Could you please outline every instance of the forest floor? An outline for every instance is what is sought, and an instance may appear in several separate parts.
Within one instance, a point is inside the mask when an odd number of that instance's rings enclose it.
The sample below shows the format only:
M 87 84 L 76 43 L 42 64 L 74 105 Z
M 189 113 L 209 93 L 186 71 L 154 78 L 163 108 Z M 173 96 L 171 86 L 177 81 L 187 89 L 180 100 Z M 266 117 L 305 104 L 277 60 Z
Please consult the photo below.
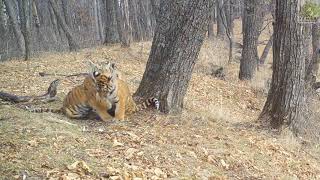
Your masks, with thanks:
M 234 63 L 227 64 L 228 45 L 220 40 L 206 41 L 202 49 L 191 80 L 185 100 L 185 108 L 181 115 L 165 115 L 151 110 L 138 113 L 129 117 L 126 121 L 105 123 L 95 120 L 71 120 L 62 115 L 47 113 L 36 114 L 27 112 L 5 102 L 0 102 L 0 179 L 19 179 L 23 176 L 27 176 L 31 179 L 109 179 L 170 179 L 320 179 L 320 151 L 318 146 L 309 146 L 293 137 L 288 131 L 280 134 L 260 127 L 257 118 L 263 107 L 267 92 L 265 84 L 271 76 L 270 64 L 263 65 L 252 82 L 242 82 L 238 80 L 239 60 L 239 52 L 234 53 Z M 106 59 L 114 61 L 122 72 L 124 77 L 130 85 L 132 93 L 136 90 L 142 77 L 151 46 L 150 42 L 133 43 L 130 48 L 124 49 L 118 45 L 99 47 L 92 49 L 84 49 L 78 52 L 68 53 L 44 53 L 26 62 L 18 59 L 1 63 L 0 70 L 0 90 L 20 95 L 37 95 L 45 92 L 50 82 L 59 77 L 55 76 L 48 76 L 40 77 L 38 72 L 69 74 L 85 72 L 88 68 L 84 60 L 91 59 L 97 62 Z M 63 79 L 58 88 L 58 100 L 52 103 L 36 105 L 43 107 L 59 107 L 66 93 L 77 84 L 81 83 L 83 77 Z M 210 70 L 212 65 L 224 66 L 226 71 L 226 80 L 220 80 L 210 75 Z

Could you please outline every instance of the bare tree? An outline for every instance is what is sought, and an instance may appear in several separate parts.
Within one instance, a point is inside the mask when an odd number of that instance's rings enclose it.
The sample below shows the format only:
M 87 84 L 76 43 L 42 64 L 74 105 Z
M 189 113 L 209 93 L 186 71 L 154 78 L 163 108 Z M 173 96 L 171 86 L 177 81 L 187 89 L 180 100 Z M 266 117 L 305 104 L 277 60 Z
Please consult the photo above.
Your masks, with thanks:
M 242 80 L 251 80 L 253 77 L 257 67 L 257 63 L 259 59 L 257 47 L 258 45 L 258 40 L 263 23 L 263 13 L 262 15 L 264 1 L 248 0 L 244 1 L 245 5 L 244 16 L 243 31 L 244 29 L 243 36 L 243 47 L 241 60 L 240 65 L 239 79 Z
M 213 29 L 215 18 L 215 6 L 216 5 L 212 6 L 212 9 L 211 7 L 209 14 L 210 12 L 209 16 L 210 15 L 209 19 L 208 28 L 208 36 L 209 38 L 213 38 L 214 36 L 214 29 Z
M 3 0 L 5 4 L 6 8 L 6 10 L 8 14 L 10 21 L 11 26 L 12 26 L 15 37 L 17 39 L 17 43 L 20 50 L 21 50 L 21 54 L 25 54 L 25 44 L 23 36 L 21 30 L 17 21 L 18 17 L 17 12 L 15 11 L 11 0 Z
M 160 110 L 167 113 L 180 113 L 183 107 L 183 102 L 194 65 L 196 61 L 206 33 L 209 19 L 209 13 L 212 5 L 212 1 L 204 0 L 195 1 L 191 0 L 182 1 L 176 0 L 169 1 L 163 0 L 160 3 L 160 10 L 157 19 L 157 25 L 147 66 L 140 85 L 136 93 L 137 96 L 159 97 L 161 104 Z
M 260 116 L 262 120 L 274 128 L 280 128 L 284 125 L 288 125 L 296 133 L 299 129 L 299 124 L 303 119 L 303 114 L 305 106 L 305 54 L 303 51 L 304 46 L 303 43 L 303 31 L 302 24 L 298 23 L 299 5 L 299 0 L 276 0 L 276 7 L 274 28 L 273 61 L 273 72 L 271 86 L 266 103 Z
M 226 0 L 216 0 L 217 12 L 217 36 L 220 38 L 224 39 L 226 35 L 226 27 L 224 23 L 226 23 L 226 19 L 224 5 L 225 1 L 228 1 Z
M 116 14 L 114 2 L 116 2 L 113 0 L 106 0 L 106 33 L 105 42 L 106 44 L 110 43 L 114 43 L 119 42 L 119 36 L 117 27 Z
M 79 49 L 79 46 L 75 40 L 75 39 L 72 33 L 70 28 L 69 28 L 65 22 L 65 21 L 61 14 L 60 14 L 58 6 L 55 0 L 49 0 L 51 6 L 53 10 L 56 17 L 58 23 L 61 27 L 65 33 L 66 36 L 68 41 L 70 51 L 75 51 Z
M 30 44 L 31 46 L 30 37 L 30 12 L 30 5 L 28 4 L 31 4 L 30 0 L 18 0 L 19 11 L 19 15 L 21 24 L 21 28 L 24 39 L 25 49 L 25 56 L 24 60 L 28 60 L 30 56 L 31 50 Z
M 120 3 L 118 0 L 114 0 L 114 4 L 116 16 L 118 31 L 122 47 L 128 47 L 130 46 L 131 38 L 131 29 L 129 21 L 129 13 L 128 0 L 120 0 Z

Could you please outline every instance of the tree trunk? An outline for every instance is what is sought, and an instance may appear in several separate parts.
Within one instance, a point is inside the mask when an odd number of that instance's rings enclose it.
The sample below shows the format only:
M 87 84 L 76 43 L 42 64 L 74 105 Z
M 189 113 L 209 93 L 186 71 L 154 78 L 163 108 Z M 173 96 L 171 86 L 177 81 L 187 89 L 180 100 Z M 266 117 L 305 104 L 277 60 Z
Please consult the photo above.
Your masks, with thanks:
M 214 13 L 215 6 L 211 6 L 213 7 L 211 8 L 209 13 L 210 17 L 209 16 L 208 31 L 208 37 L 212 39 L 214 36 L 214 27 L 213 29 L 214 23 L 214 19 L 215 13 L 214 15 L 215 11 Z
M 224 1 L 227 1 L 225 0 L 216 0 L 217 4 L 217 36 L 220 38 L 224 39 L 226 36 L 226 18 L 225 14 Z
M 261 65 L 262 64 L 265 64 L 265 62 L 271 48 L 272 48 L 273 40 L 273 34 L 268 41 L 268 42 L 264 49 L 259 61 Z
M 139 23 L 138 16 L 138 11 L 137 9 L 138 5 L 137 0 L 131 0 L 129 1 L 130 13 L 130 21 L 132 26 L 133 32 L 132 30 L 132 35 L 134 40 L 139 41 L 143 39 L 141 24 Z
M 25 44 L 23 36 L 21 30 L 17 21 L 17 15 L 15 11 L 14 10 L 13 5 L 11 0 L 3 0 L 5 4 L 6 8 L 6 10 L 8 14 L 13 30 L 16 40 L 17 38 L 17 43 L 20 50 L 21 50 L 21 54 L 25 55 Z
M 112 0 L 106 0 L 106 31 L 105 44 L 114 43 L 120 42 L 119 41 L 119 34 L 117 28 L 116 14 L 114 2 L 116 1 Z
M 30 20 L 29 11 L 30 11 L 29 7 L 30 1 L 28 0 L 18 0 L 19 8 L 20 20 L 21 24 L 21 28 L 24 39 L 25 45 L 25 55 L 24 60 L 28 60 L 30 56 L 31 51 L 30 46 Z
M 39 17 L 38 10 L 36 3 L 36 1 L 34 0 L 32 2 L 32 13 L 35 24 L 38 29 L 40 26 L 40 21 Z
M 303 115 L 305 104 L 305 55 L 303 51 L 303 36 L 302 25 L 298 21 L 299 8 L 298 5 L 298 0 L 276 0 L 276 11 L 274 29 L 273 62 L 273 72 L 271 86 L 266 103 L 259 118 L 274 128 L 279 128 L 283 125 L 288 125 L 295 133 L 299 129 L 298 125 L 303 119 Z
M 244 1 L 245 5 L 244 18 L 243 31 L 244 29 L 243 36 L 243 47 L 241 60 L 240 64 L 239 79 L 242 80 L 251 80 L 253 77 L 257 67 L 257 63 L 259 59 L 257 50 L 259 34 L 262 27 L 263 21 L 262 9 L 263 1 L 250 0 L 246 0 Z
M 2 0 L 0 0 L 0 33 L 1 31 L 0 36 L 0 40 L 1 38 L 0 45 L 0 62 L 2 59 L 2 53 L 3 55 L 5 51 L 6 41 L 6 35 L 7 31 L 5 23 L 5 16 L 4 9 L 4 5 Z
M 234 18 L 233 13 L 234 0 L 226 0 L 225 12 L 226 18 L 226 31 L 229 42 L 229 58 L 228 63 L 231 63 L 233 60 L 233 47 L 234 39 L 233 41 L 234 33 L 233 31 L 234 27 Z
M 70 29 L 67 25 L 60 13 L 59 10 L 58 6 L 55 0 L 49 0 L 51 6 L 53 10 L 56 17 L 58 23 L 61 27 L 66 35 L 68 42 L 70 51 L 75 51 L 79 49 L 79 46 L 75 40 L 75 39 Z
M 143 76 L 142 81 L 135 95 L 140 96 L 158 97 L 161 103 L 160 108 L 161 111 L 167 113 L 181 113 L 183 106 L 183 100 L 186 93 L 189 81 L 191 77 L 192 71 L 204 39 L 207 29 L 209 18 L 209 14 L 212 4 L 213 4 L 211 0 L 200 0 L 196 1 L 190 0 L 183 1 L 175 0 L 170 1 L 162 0 L 160 4 L 159 16 L 157 18 L 157 24 L 150 54 L 144 75 Z
M 318 24 L 320 20 L 318 20 L 317 23 L 313 24 L 312 27 L 312 57 L 311 61 L 307 67 L 307 72 L 306 77 L 307 85 L 309 85 L 309 87 L 313 87 L 311 86 L 316 82 L 316 78 L 318 73 L 320 60 L 320 25 Z
M 72 25 L 69 13 L 67 12 L 70 12 L 69 5 L 70 7 L 69 1 L 71 0 L 61 0 L 62 4 L 62 8 L 65 22 L 69 28 L 72 28 Z
M 114 0 L 114 4 L 116 16 L 117 24 L 118 31 L 122 47 L 130 47 L 129 26 L 129 20 L 128 9 L 127 4 L 128 6 L 128 1 L 126 0 L 121 0 L 120 3 L 120 7 L 118 1 L 118 0 Z

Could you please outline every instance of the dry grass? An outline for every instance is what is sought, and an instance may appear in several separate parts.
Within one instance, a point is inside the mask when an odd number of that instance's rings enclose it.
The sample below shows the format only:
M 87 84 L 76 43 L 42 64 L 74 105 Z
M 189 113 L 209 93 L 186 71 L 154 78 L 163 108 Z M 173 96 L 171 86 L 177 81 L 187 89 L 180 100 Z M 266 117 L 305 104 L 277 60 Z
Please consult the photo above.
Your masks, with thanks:
M 227 55 L 225 43 L 207 41 L 203 47 L 185 99 L 185 109 L 180 116 L 164 115 L 151 111 L 139 113 L 130 117 L 127 121 L 104 123 L 93 120 L 70 120 L 63 116 L 49 113 L 37 114 L 29 113 L 4 103 L 0 107 L 0 179 L 12 179 L 17 177 L 26 170 L 29 176 L 37 179 L 65 177 L 63 178 L 103 179 L 120 177 L 127 178 L 139 177 L 143 178 L 162 179 L 172 178 L 179 179 L 319 179 L 320 170 L 319 161 L 319 150 L 317 146 L 311 150 L 300 143 L 288 133 L 277 136 L 258 127 L 255 121 L 263 106 L 265 97 L 256 93 L 257 89 L 264 88 L 262 81 L 266 80 L 271 74 L 269 67 L 262 67 L 257 74 L 257 79 L 251 82 L 241 82 L 237 80 L 239 63 L 226 64 Z M 27 62 L 16 60 L 2 63 L 0 67 L 0 90 L 22 95 L 35 94 L 45 91 L 48 84 L 57 77 L 40 77 L 38 73 L 44 71 L 54 73 L 63 73 L 67 74 L 83 72 L 86 67 L 84 60 L 88 58 L 98 61 L 102 58 L 113 59 L 117 64 L 132 88 L 132 93 L 137 88 L 143 73 L 151 42 L 133 44 L 131 48 L 124 49 L 117 45 L 92 49 L 85 49 L 75 53 L 67 53 L 43 54 Z M 58 102 L 40 106 L 58 107 L 64 95 L 76 84 L 81 83 L 82 78 L 66 79 L 59 87 Z M 225 66 L 227 73 L 226 81 L 216 79 L 207 75 L 211 63 Z M 91 169 L 90 173 L 80 173 L 83 171 L 70 169 L 66 166 L 78 161 L 84 161 Z

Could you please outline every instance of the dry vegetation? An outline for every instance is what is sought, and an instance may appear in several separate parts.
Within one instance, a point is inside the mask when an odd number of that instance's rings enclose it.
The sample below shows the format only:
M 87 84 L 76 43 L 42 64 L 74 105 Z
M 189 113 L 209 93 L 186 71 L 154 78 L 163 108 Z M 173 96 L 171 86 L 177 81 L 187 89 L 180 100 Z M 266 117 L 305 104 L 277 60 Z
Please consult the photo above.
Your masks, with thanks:
M 227 45 L 221 41 L 216 39 L 212 42 L 207 40 L 202 49 L 185 100 L 185 111 L 179 116 L 165 115 L 152 111 L 142 112 L 130 117 L 126 121 L 105 123 L 95 120 L 71 120 L 61 115 L 49 113 L 37 114 L 26 112 L 2 101 L 0 107 L 0 179 L 17 179 L 27 175 L 32 179 L 80 179 L 128 179 L 137 178 L 166 179 L 170 178 L 177 179 L 320 179 L 319 147 L 308 147 L 296 140 L 290 133 L 278 135 L 267 130 L 259 128 L 256 120 L 265 100 L 264 89 L 264 83 L 271 75 L 270 65 L 261 68 L 257 74 L 257 78 L 250 83 L 237 81 L 239 63 L 226 64 L 227 58 Z M 103 57 L 115 61 L 132 88 L 132 93 L 136 89 L 142 76 L 150 48 L 151 42 L 133 44 L 131 48 L 124 49 L 117 45 L 92 49 L 85 49 L 75 53 L 53 53 L 43 54 L 27 62 L 18 59 L 0 64 L 0 90 L 21 95 L 38 94 L 45 91 L 50 82 L 58 77 L 51 76 L 41 77 L 37 73 L 44 72 L 69 74 L 84 72 L 87 67 L 83 60 L 89 58 L 99 62 Z M 73 85 L 81 83 L 82 77 L 65 79 L 58 89 L 59 100 L 53 103 L 37 105 L 47 107 L 58 107 L 61 103 L 64 96 Z M 225 81 L 217 79 L 207 75 L 210 70 L 210 64 L 222 65 L 226 68 L 227 76 Z

